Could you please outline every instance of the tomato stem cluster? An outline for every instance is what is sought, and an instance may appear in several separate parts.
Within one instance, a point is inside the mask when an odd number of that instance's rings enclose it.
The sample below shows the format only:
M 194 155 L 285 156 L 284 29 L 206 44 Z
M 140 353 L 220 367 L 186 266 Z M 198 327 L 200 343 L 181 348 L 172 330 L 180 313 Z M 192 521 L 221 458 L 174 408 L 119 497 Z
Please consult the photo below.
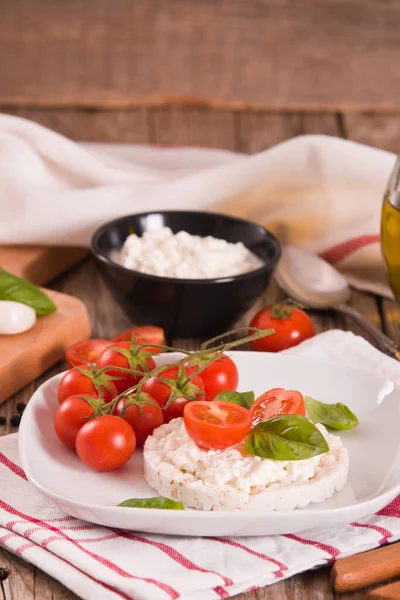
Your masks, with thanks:
M 215 337 L 203 343 L 199 351 L 191 352 L 168 346 L 152 344 L 144 344 L 137 346 L 139 352 L 150 347 L 163 350 L 167 352 L 174 352 L 184 354 L 184 357 L 177 361 L 160 365 L 154 369 L 148 372 L 138 371 L 121 367 L 113 366 L 113 370 L 117 371 L 126 372 L 141 376 L 140 382 L 116 396 L 113 400 L 106 405 L 108 414 L 112 414 L 119 401 L 123 398 L 128 398 L 128 402 L 132 403 L 136 402 L 132 396 L 144 398 L 143 387 L 146 382 L 151 378 L 155 377 L 165 371 L 169 368 L 178 366 L 178 368 L 187 366 L 188 357 L 190 357 L 189 364 L 200 362 L 199 366 L 184 379 L 182 383 L 183 388 L 189 385 L 192 380 L 209 366 L 213 362 L 221 358 L 224 353 L 232 349 L 264 336 L 270 335 L 275 331 L 272 329 L 263 330 L 252 327 L 243 327 Z M 252 333 L 243 338 L 220 344 L 215 347 L 209 347 L 214 343 L 228 336 L 242 333 L 252 331 Z M 105 367 L 96 373 L 95 377 L 105 374 L 109 367 Z M 118 377 L 113 376 L 109 379 L 118 379 Z

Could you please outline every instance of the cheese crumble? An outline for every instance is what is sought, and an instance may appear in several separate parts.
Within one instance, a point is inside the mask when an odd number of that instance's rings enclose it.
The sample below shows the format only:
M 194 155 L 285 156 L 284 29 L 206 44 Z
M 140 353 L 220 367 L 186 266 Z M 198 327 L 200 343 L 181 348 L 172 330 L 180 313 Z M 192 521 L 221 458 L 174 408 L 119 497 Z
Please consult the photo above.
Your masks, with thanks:
M 184 231 L 173 234 L 170 228 L 165 227 L 157 231 L 145 232 L 142 237 L 132 234 L 128 236 L 119 254 L 118 262 L 127 268 L 149 274 L 166 277 L 186 279 L 210 279 L 227 277 L 249 272 L 261 267 L 264 263 L 258 257 L 245 247 L 242 242 L 232 243 L 211 236 L 203 237 L 192 235 Z

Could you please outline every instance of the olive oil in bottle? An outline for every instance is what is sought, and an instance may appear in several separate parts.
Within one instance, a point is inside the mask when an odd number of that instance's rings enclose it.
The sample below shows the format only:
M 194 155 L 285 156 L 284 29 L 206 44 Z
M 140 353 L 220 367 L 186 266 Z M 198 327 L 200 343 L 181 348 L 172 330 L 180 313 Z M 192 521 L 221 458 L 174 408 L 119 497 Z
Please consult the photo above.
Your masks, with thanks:
M 397 301 L 400 302 L 400 205 L 397 201 L 399 197 L 396 193 L 391 194 L 387 193 L 383 202 L 381 222 L 381 242 L 383 254 L 386 262 L 389 281 Z

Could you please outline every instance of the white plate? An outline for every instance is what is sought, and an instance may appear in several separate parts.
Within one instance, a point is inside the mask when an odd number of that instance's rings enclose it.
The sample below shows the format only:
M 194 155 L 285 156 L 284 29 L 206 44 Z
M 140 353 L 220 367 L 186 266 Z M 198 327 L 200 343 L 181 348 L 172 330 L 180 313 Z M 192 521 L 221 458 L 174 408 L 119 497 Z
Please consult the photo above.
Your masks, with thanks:
M 142 474 L 142 456 L 139 450 L 123 469 L 108 473 L 96 473 L 85 466 L 74 453 L 63 446 L 54 433 L 53 419 L 57 406 L 56 391 L 61 375 L 54 377 L 41 386 L 32 397 L 24 413 L 19 432 L 19 449 L 23 467 L 29 480 L 64 512 L 81 519 L 108 526 L 161 534 L 174 534 L 194 536 L 247 536 L 297 532 L 310 528 L 331 526 L 360 519 L 381 509 L 400 493 L 400 438 L 399 434 L 400 388 L 371 373 L 310 358 L 250 352 L 233 352 L 232 357 L 238 366 L 240 377 L 239 390 L 254 390 L 257 395 L 273 387 L 299 389 L 302 393 L 326 402 L 344 402 L 359 416 L 360 424 L 355 430 L 340 433 L 344 444 L 348 449 L 351 462 L 347 486 L 328 501 L 292 511 L 257 512 L 243 511 L 215 512 L 120 508 L 117 504 L 131 497 L 145 497 L 157 495 L 146 483 Z M 157 361 L 167 362 L 165 356 L 160 356 Z

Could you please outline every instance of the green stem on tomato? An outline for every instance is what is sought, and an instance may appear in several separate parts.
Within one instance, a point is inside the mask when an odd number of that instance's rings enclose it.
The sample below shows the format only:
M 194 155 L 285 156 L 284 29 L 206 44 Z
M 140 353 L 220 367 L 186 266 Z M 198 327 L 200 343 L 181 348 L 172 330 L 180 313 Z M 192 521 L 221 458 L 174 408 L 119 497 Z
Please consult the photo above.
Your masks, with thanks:
M 144 383 L 153 377 L 165 370 L 176 365 L 182 361 L 174 361 L 176 362 L 161 365 L 157 367 L 153 370 L 145 374 L 137 384 L 131 388 L 129 388 L 114 398 L 108 405 L 109 407 L 112 403 L 114 407 L 122 397 L 126 396 L 135 392 L 138 394 L 141 393 Z M 143 374 L 141 371 L 140 373 L 141 377 Z
M 267 335 L 274 333 L 274 329 L 262 330 L 252 327 L 243 327 L 221 335 L 216 337 L 203 344 L 200 351 L 192 352 L 188 353 L 187 351 L 183 352 L 186 355 L 181 360 L 161 365 L 157 367 L 153 370 L 145 374 L 137 384 L 115 397 L 112 401 L 106 405 L 113 410 L 120 399 L 135 392 L 139 395 L 142 391 L 143 385 L 151 378 L 170 368 L 178 365 L 187 359 L 189 355 L 191 359 L 196 358 L 208 357 L 212 352 L 212 357 L 202 366 L 198 369 L 185 380 L 184 384 L 189 383 L 196 375 L 200 373 L 216 359 L 216 357 L 233 348 Z M 206 345 L 224 337 L 240 332 L 249 330 L 256 331 L 251 335 L 246 337 L 226 344 L 222 344 L 214 348 L 208 348 Z M 128 371 L 132 373 L 142 375 L 142 372 L 132 372 L 129 368 Z M 121 370 L 127 370 L 120 367 L 112 367 Z M 180 350 L 172 348 L 173 351 L 180 352 Z M 106 366 L 103 370 L 107 370 Z
M 138 346 L 139 349 L 146 348 L 155 348 L 165 350 L 165 352 L 177 352 L 188 355 L 190 354 L 190 351 L 169 346 L 152 344 L 141 344 L 142 345 Z
M 206 350 L 206 349 L 215 351 L 220 348 L 225 347 L 229 349 L 236 346 L 241 345 L 254 340 L 274 333 L 274 329 L 263 330 L 253 327 L 247 326 L 249 327 L 242 327 L 220 335 L 216 336 L 205 342 L 201 345 L 201 350 Z M 238 340 L 235 340 L 226 344 L 223 344 L 214 348 L 209 348 L 209 345 L 218 340 L 224 339 L 228 336 L 242 332 L 251 330 L 256 332 L 255 333 Z
M 224 351 L 220 351 L 210 355 L 209 352 L 203 355 L 206 356 L 210 356 L 211 357 L 193 373 L 187 377 L 188 378 L 184 381 L 183 386 L 187 385 L 191 381 L 198 375 L 202 372 L 213 362 L 218 359 L 218 357 L 222 355 Z
M 112 370 L 119 371 L 127 373 L 134 375 L 142 376 L 144 371 L 138 371 L 133 369 L 127 368 L 122 367 L 114 365 L 108 365 L 99 370 L 99 373 L 105 373 L 108 371 Z M 110 379 L 114 379 L 113 375 L 112 377 L 111 375 Z M 121 378 L 117 378 L 115 379 L 119 379 Z
M 196 353 L 191 353 L 191 359 L 206 356 L 210 356 L 210 352 L 212 352 L 210 360 L 207 361 L 185 380 L 184 385 L 188 383 L 197 375 L 203 371 L 213 362 L 223 355 L 224 353 L 232 348 L 265 336 L 273 333 L 274 329 L 264 330 L 260 330 L 256 329 L 256 333 L 243 339 L 233 341 L 233 342 L 214 348 L 209 348 Z M 244 327 L 229 333 L 235 333 L 242 330 L 246 330 L 250 329 L 249 327 Z M 218 336 L 209 342 L 215 340 L 223 336 Z M 203 343 L 202 348 L 205 347 Z M 250 328 L 255 330 L 256 328 Z

